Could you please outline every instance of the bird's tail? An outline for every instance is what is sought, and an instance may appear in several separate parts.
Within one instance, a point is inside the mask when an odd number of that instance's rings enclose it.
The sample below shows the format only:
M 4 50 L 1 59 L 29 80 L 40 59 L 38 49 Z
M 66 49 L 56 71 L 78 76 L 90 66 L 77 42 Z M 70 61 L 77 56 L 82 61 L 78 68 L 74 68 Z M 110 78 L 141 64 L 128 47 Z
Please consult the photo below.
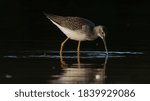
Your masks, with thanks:
M 52 19 L 57 16 L 53 14 L 48 14 L 43 11 L 43 13 L 48 19 Z
M 53 21 L 58 24 L 59 24 L 63 21 L 67 19 L 65 17 L 52 14 L 48 14 L 44 12 L 43 13 L 49 20 Z
M 43 13 L 46 17 L 46 18 L 50 19 L 50 14 L 48 14 L 43 11 Z

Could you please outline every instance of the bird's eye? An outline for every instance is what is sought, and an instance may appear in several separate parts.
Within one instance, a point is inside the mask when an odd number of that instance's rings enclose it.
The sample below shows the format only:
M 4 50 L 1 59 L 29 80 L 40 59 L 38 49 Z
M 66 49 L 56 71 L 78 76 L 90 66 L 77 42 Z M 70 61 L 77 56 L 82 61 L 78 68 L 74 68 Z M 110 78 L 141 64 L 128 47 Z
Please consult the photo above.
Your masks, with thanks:
M 105 32 L 102 32 L 102 34 L 105 38 Z

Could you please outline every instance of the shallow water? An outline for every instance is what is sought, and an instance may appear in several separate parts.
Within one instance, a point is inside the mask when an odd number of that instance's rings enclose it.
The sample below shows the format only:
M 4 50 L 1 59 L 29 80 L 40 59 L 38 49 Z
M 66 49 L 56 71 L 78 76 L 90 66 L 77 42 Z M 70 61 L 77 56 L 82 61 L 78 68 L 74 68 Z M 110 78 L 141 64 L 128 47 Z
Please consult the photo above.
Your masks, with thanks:
M 148 62 L 149 56 L 147 53 L 143 52 L 117 51 L 109 51 L 109 55 L 106 55 L 104 51 L 81 51 L 80 56 L 80 61 L 77 61 L 77 56 L 76 51 L 64 51 L 63 54 L 63 58 L 64 64 L 61 64 L 60 61 L 59 51 L 41 50 L 27 50 L 25 51 L 10 51 L 6 53 L 8 54 L 1 54 L 0 57 L 0 83 L 20 83 L 18 84 L 25 83 L 35 83 L 33 84 L 40 83 L 64 83 L 76 84 L 89 83 L 93 83 L 91 84 L 98 83 L 116 83 L 150 83 L 150 70 L 149 66 L 150 63 Z

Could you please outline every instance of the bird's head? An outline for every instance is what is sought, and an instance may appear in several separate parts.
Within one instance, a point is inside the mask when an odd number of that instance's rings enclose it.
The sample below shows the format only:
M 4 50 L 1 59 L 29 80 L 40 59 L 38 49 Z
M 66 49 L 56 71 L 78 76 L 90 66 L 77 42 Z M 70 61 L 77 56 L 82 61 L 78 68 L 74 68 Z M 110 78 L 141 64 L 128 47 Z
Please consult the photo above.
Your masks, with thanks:
M 101 25 L 97 26 L 94 28 L 95 35 L 96 33 L 98 37 L 99 36 L 103 41 L 105 47 L 106 53 L 107 55 L 108 53 L 106 42 L 105 39 L 106 35 L 105 31 L 106 33 L 106 30 L 104 26 L 99 26 Z
M 101 25 L 97 26 L 94 28 L 95 35 L 96 34 L 103 39 L 104 39 L 106 35 L 105 36 L 104 26 L 99 26 Z

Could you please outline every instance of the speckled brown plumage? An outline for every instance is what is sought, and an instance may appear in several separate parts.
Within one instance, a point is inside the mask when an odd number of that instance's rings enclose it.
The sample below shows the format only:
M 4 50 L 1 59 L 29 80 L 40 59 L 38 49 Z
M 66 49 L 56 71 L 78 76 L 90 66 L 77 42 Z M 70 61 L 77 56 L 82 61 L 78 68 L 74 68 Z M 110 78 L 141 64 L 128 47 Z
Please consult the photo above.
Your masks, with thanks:
M 85 25 L 91 28 L 92 30 L 95 26 L 95 24 L 88 20 L 80 17 L 66 17 L 60 16 L 49 14 L 44 14 L 46 15 L 48 19 L 52 20 L 61 26 L 64 27 L 68 28 L 72 30 L 78 30 L 83 29 L 81 28 Z

